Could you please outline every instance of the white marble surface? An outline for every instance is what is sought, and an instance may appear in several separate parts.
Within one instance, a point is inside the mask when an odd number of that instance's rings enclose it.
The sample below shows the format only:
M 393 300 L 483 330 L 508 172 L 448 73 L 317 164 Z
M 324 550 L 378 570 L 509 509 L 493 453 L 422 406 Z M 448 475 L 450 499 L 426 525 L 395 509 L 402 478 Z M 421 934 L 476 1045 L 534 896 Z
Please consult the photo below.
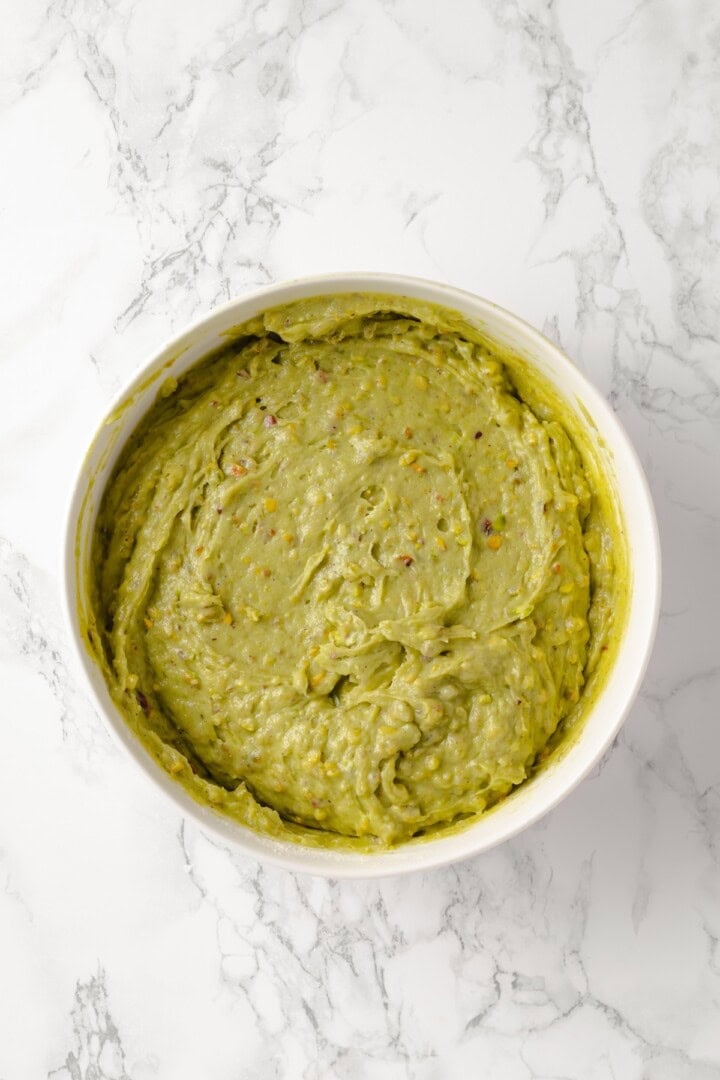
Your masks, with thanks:
M 7 0 L 0 37 L 0 681 L 3 691 L 0 766 L 0 1080 L 224 1080 L 490 1077 L 494 1080 L 704 1080 L 720 1076 L 720 391 L 720 11 L 715 0 L 134 0 Z M 233 855 L 176 814 L 110 742 L 70 661 L 57 595 L 61 518 L 72 473 L 103 405 L 149 351 L 193 317 L 257 284 L 314 271 L 353 268 L 411 272 L 467 287 L 512 308 L 559 340 L 609 397 L 640 451 L 656 499 L 665 559 L 663 613 L 655 653 L 641 697 L 605 763 L 554 813 L 517 840 L 456 868 L 373 884 L 298 878 Z

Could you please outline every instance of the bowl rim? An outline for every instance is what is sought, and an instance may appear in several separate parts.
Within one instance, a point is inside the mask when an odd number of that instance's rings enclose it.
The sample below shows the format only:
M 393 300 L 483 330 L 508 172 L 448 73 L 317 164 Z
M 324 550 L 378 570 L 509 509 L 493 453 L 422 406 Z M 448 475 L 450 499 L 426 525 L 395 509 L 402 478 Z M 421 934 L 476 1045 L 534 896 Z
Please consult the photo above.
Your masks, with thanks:
M 519 316 L 492 301 L 464 289 L 422 277 L 374 271 L 339 271 L 293 278 L 250 289 L 189 322 L 140 363 L 100 412 L 80 461 L 73 472 L 63 528 L 61 587 L 64 617 L 76 661 L 93 704 L 116 745 L 121 746 L 152 782 L 184 816 L 235 852 L 296 872 L 337 879 L 371 879 L 433 869 L 470 859 L 509 840 L 547 815 L 578 786 L 607 752 L 632 707 L 648 667 L 657 629 L 661 596 L 661 552 L 658 525 L 649 485 L 634 445 L 603 395 L 558 345 Z M 535 354 L 550 351 L 556 364 L 582 388 L 582 401 L 593 422 L 599 413 L 603 428 L 609 427 L 639 490 L 649 550 L 643 554 L 651 595 L 643 597 L 645 616 L 641 626 L 641 652 L 631 677 L 623 688 L 623 703 L 583 762 L 542 799 L 530 800 L 526 810 L 490 837 L 472 836 L 478 825 L 498 811 L 482 816 L 461 830 L 375 852 L 357 852 L 308 847 L 286 840 L 276 841 L 197 803 L 178 783 L 171 779 L 138 740 L 109 697 L 104 702 L 94 683 L 99 672 L 82 639 L 78 616 L 76 542 L 92 475 L 88 467 L 96 444 L 113 416 L 147 386 L 155 386 L 154 375 L 166 365 L 168 357 L 184 353 L 190 342 L 238 308 L 238 323 L 284 300 L 277 297 L 300 290 L 286 302 L 314 295 L 362 291 L 411 297 L 451 308 L 477 321 L 484 312 L 519 335 L 527 346 L 526 358 L 532 365 Z M 628 603 L 624 636 L 639 600 L 633 587 Z M 131 432 L 130 427 L 113 448 L 115 458 Z M 605 694 L 612 668 L 592 708 L 597 708 Z M 515 792 L 527 791 L 536 781 L 520 785 Z M 623 510 L 625 502 L 616 486 L 616 496 Z M 633 552 L 629 550 L 630 572 L 633 568 Z M 580 733 L 573 747 L 584 742 Z M 555 387 L 562 396 L 571 395 Z

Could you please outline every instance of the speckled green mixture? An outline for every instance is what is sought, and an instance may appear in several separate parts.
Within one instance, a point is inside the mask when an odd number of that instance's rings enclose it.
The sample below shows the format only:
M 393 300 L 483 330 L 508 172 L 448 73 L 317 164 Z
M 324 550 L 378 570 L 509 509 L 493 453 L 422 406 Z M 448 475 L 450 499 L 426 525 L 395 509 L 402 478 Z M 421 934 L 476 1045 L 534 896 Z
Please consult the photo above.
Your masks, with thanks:
M 368 847 L 393 845 L 484 811 L 526 779 L 559 726 L 577 722 L 601 673 L 623 587 L 619 532 L 608 488 L 578 452 L 577 421 L 529 378 L 527 369 L 494 352 L 452 312 L 398 297 L 355 295 L 317 298 L 267 312 L 237 331 L 234 342 L 160 390 L 157 401 L 129 440 L 104 493 L 96 529 L 88 636 L 114 698 L 129 724 L 163 766 L 199 800 L 261 832 L 308 842 Z

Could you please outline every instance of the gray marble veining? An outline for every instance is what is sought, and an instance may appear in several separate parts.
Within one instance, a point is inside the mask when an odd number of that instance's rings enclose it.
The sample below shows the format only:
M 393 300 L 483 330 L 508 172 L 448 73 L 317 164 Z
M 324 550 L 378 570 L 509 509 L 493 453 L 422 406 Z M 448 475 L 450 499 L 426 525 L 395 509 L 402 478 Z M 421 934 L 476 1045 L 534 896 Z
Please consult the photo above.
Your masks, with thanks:
M 720 13 L 711 0 L 458 0 L 442 5 L 426 0 L 207 0 L 203 3 L 10 2 L 0 42 L 0 328 L 0 669 L 4 694 L 0 787 L 0 1078 L 78 1080 L 452 1079 L 479 1076 L 502 1080 L 707 1080 L 720 1076 L 720 386 Z M 303 273 L 352 268 L 408 272 L 446 280 L 506 304 L 560 342 L 608 397 L 637 446 L 657 503 L 665 566 L 662 620 L 644 690 L 609 755 L 569 799 L 533 829 L 481 858 L 436 872 L 378 883 L 326 882 L 263 868 L 228 851 L 166 805 L 108 739 L 73 666 L 60 612 L 58 580 L 64 502 L 74 470 L 106 402 L 148 353 L 191 318 L 247 288 Z

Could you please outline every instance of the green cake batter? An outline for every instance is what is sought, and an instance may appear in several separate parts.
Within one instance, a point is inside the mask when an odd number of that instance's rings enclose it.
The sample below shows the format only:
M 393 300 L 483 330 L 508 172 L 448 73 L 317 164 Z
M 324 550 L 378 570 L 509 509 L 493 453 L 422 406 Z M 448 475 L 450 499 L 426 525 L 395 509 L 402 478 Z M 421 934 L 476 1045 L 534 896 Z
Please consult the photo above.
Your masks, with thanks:
M 94 541 L 88 639 L 120 711 L 151 753 L 197 799 L 259 832 L 306 842 L 372 848 L 394 845 L 477 816 L 524 782 L 548 750 L 578 723 L 608 665 L 624 593 L 625 557 L 613 500 L 575 417 L 521 362 L 491 347 L 455 313 L 405 298 L 350 293 L 320 297 L 268 311 L 235 331 L 228 345 L 165 386 L 123 450 L 102 498 Z

